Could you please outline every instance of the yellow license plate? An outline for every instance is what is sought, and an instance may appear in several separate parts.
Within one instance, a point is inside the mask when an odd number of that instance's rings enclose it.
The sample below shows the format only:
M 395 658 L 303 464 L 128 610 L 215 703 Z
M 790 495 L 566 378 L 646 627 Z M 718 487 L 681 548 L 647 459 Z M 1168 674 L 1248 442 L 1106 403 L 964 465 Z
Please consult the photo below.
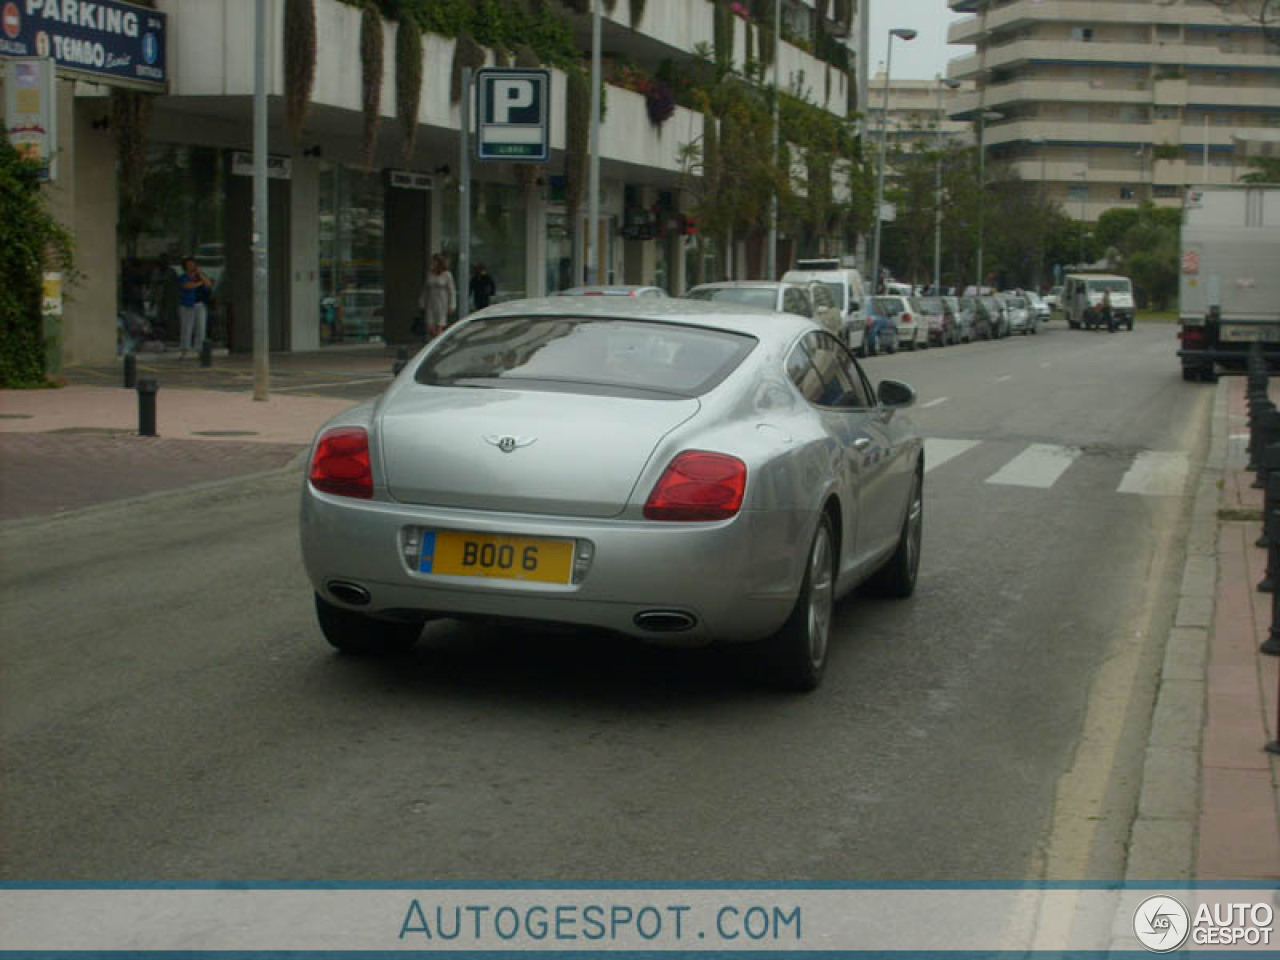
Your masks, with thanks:
M 571 580 L 574 545 L 573 540 L 563 540 L 449 531 L 423 531 L 419 565 L 419 572 L 447 575 L 568 584 Z

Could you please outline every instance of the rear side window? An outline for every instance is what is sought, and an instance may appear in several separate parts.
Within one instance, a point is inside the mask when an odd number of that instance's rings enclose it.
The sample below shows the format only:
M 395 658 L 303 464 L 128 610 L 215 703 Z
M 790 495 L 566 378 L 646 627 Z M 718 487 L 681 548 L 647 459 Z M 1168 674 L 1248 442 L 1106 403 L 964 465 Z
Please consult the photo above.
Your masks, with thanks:
M 505 317 L 470 321 L 448 334 L 417 370 L 415 380 L 423 385 L 487 388 L 514 388 L 611 395 L 680 398 L 697 396 L 711 389 L 736 369 L 758 341 L 748 335 L 659 322 L 542 316 L 536 317 Z
M 797 288 L 789 288 L 784 291 L 783 311 L 805 317 L 812 317 L 813 312 L 810 301 L 805 292 Z
M 802 394 L 812 404 L 832 408 L 866 408 L 872 406 L 866 383 L 851 355 L 837 340 L 825 332 L 815 332 L 807 335 L 793 350 L 787 361 L 788 374 Z

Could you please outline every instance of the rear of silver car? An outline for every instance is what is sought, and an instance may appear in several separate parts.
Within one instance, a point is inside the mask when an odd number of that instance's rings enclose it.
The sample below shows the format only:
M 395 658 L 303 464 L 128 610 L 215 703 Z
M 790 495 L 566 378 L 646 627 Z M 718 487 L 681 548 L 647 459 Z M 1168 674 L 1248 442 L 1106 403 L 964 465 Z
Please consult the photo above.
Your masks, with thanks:
M 635 339 L 649 356 L 628 355 L 626 323 L 607 329 L 612 352 L 555 359 L 554 350 L 575 341 L 570 335 L 540 343 L 519 369 L 546 379 L 504 383 L 502 377 L 471 376 L 482 370 L 450 368 L 442 348 L 468 333 L 459 327 L 406 371 L 380 401 L 350 411 L 325 430 L 365 431 L 368 486 L 357 495 L 313 471 L 302 497 L 302 547 L 307 572 L 321 601 L 368 616 L 412 624 L 434 616 L 497 617 L 598 627 L 656 642 L 698 645 L 718 640 L 757 640 L 775 633 L 795 604 L 805 559 L 788 547 L 812 535 L 810 515 L 782 507 L 771 489 L 756 480 L 771 450 L 752 419 L 715 410 L 716 436 L 706 437 L 699 419 L 735 386 L 716 392 L 716 377 L 754 379 L 742 363 L 755 345 L 736 335 L 684 330 L 659 341 Z M 714 441 L 714 448 L 742 451 L 740 497 L 734 509 L 680 515 L 679 508 L 654 502 L 660 491 L 735 483 L 733 457 L 680 461 L 688 452 Z M 492 356 L 468 363 L 500 370 L 519 345 L 522 329 L 516 322 L 494 332 Z M 601 390 L 556 384 L 563 363 L 595 372 Z M 667 394 L 644 387 L 647 369 L 670 369 Z

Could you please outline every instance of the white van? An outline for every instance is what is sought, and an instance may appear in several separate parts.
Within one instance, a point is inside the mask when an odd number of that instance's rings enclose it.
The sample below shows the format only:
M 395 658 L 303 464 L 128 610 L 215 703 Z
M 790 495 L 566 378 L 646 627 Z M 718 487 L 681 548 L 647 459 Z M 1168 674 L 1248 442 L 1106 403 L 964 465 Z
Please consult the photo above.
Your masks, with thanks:
M 1133 330 L 1135 315 L 1135 306 L 1131 283 L 1128 277 L 1102 274 L 1069 274 L 1065 278 L 1060 300 L 1060 308 L 1064 313 L 1071 329 L 1093 328 L 1103 324 L 1100 308 L 1104 295 L 1108 294 L 1115 326 Z
M 840 267 L 837 260 L 797 260 L 797 269 L 788 270 L 781 279 L 785 282 L 808 283 L 820 283 L 830 291 L 840 314 L 840 326 L 845 344 L 857 354 L 863 351 L 866 322 L 864 310 L 866 298 L 860 274 L 856 269 Z

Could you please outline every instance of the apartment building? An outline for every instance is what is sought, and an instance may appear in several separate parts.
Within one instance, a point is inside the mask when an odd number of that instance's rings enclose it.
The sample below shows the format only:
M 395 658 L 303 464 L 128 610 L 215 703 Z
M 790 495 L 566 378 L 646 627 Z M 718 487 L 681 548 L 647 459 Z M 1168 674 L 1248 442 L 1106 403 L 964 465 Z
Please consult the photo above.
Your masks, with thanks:
M 1280 141 L 1280 44 L 1269 38 L 1256 17 L 1261 4 L 1243 0 L 950 0 L 951 9 L 973 15 L 950 26 L 948 42 L 976 46 L 975 53 L 950 61 L 949 77 L 973 83 L 975 89 L 958 97 L 951 117 L 971 121 L 986 114 L 984 139 L 990 156 L 1008 160 L 1021 179 L 1045 184 L 1049 193 L 1073 218 L 1095 220 L 1103 211 L 1151 199 L 1158 205 L 1177 206 L 1186 184 L 1235 182 L 1245 171 L 1248 152 Z
M 582 281 L 581 237 L 588 233 L 586 200 L 575 232 L 565 200 L 567 73 L 551 67 L 550 160 L 524 176 L 513 163 L 473 161 L 467 191 L 460 182 L 461 105 L 454 89 L 460 39 L 432 32 L 422 34 L 421 95 L 409 149 L 397 104 L 397 21 L 382 20 L 383 70 L 375 102 L 379 129 L 366 153 L 360 4 L 315 0 L 314 81 L 305 120 L 297 138 L 286 125 L 285 0 L 267 0 L 270 184 L 269 207 L 270 345 L 276 351 L 313 350 L 340 343 L 409 342 L 427 262 L 434 251 L 458 254 L 462 197 L 470 198 L 470 262 L 485 264 L 503 299 L 543 295 Z M 251 157 L 254 77 L 254 0 L 157 0 L 155 13 L 120 0 L 96 3 L 119 23 L 156 22 L 133 53 L 111 46 L 121 40 L 91 17 L 83 24 L 65 18 L 63 4 L 30 1 L 5 5 L 0 57 L 41 55 L 73 49 L 104 52 L 69 63 L 57 60 L 57 178 L 48 188 L 55 213 L 75 235 L 82 279 L 68 295 L 58 339 L 64 363 L 92 362 L 115 356 L 117 311 L 123 306 L 159 320 L 164 295 L 157 279 L 188 253 L 216 283 L 218 304 L 211 332 L 234 351 L 252 347 L 253 237 Z M 679 79 L 730 34 L 735 69 L 760 52 L 768 3 L 755 0 L 617 0 L 602 3 L 606 106 L 600 129 L 600 220 L 589 230 L 597 243 L 598 282 L 659 284 L 676 295 L 685 289 L 695 253 L 680 217 L 689 207 L 687 146 L 703 138 L 703 112 L 677 102 L 656 122 L 645 90 L 658 75 Z M 781 0 L 782 27 L 776 76 L 783 89 L 806 91 L 815 105 L 843 118 L 855 111 L 859 4 L 853 0 Z M 142 194 L 127 207 L 111 96 L 121 78 L 93 67 L 145 55 L 149 73 Z M 591 4 L 584 2 L 504 3 L 485 9 L 556 18 L 551 33 L 566 32 L 575 57 L 591 51 Z M 719 260 L 741 275 L 749 258 L 737 249 Z M 482 49 L 484 65 L 496 65 L 497 50 Z
M 905 147 L 921 141 L 932 143 L 937 137 L 949 142 L 970 143 L 974 140 L 972 123 L 951 116 L 960 109 L 961 97 L 971 97 L 975 87 L 972 81 L 961 82 L 959 87 L 951 88 L 939 78 L 928 80 L 891 78 L 888 85 L 887 134 L 890 147 Z M 872 137 L 879 137 L 885 113 L 885 76 L 882 70 L 870 79 L 867 97 L 867 130 Z

